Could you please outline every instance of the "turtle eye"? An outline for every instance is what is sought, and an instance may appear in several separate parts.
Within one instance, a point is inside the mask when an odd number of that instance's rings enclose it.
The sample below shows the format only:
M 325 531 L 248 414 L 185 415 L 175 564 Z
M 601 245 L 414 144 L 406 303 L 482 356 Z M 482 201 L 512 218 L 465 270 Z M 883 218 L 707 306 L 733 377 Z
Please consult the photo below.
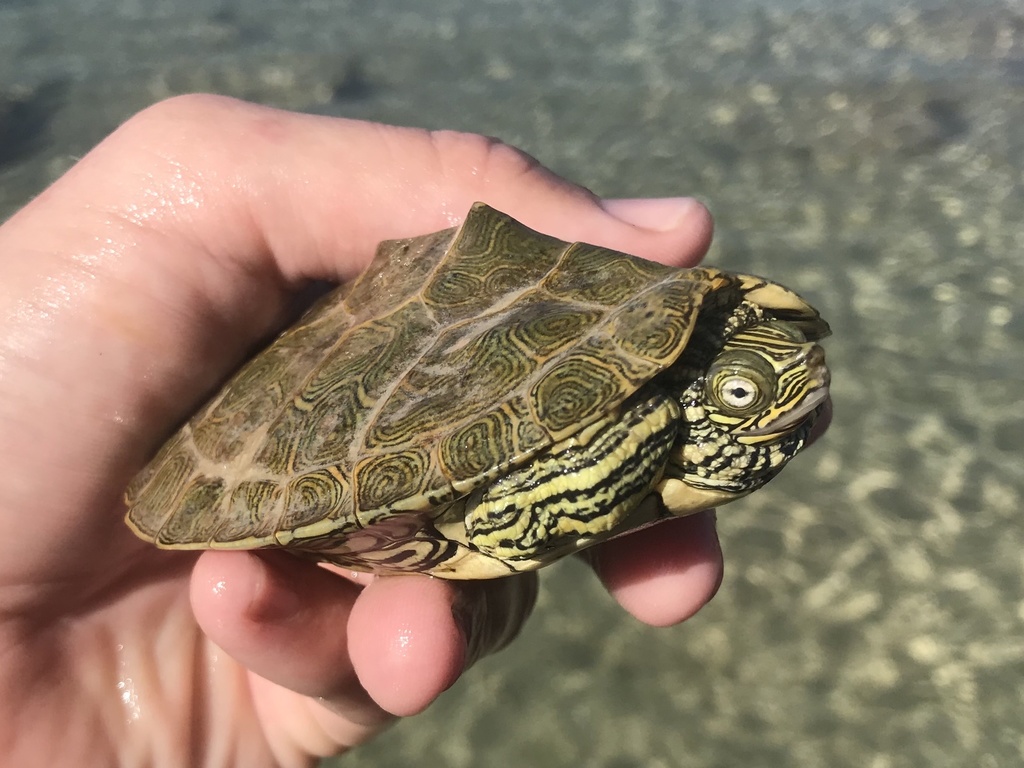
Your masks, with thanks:
M 730 416 L 749 416 L 764 410 L 772 401 L 775 395 L 776 377 L 768 361 L 756 354 L 748 351 L 737 351 L 719 357 L 709 369 L 706 381 L 706 392 L 712 404 Z
M 719 384 L 717 388 L 717 394 L 723 405 L 738 410 L 746 410 L 757 398 L 758 392 L 756 383 L 749 378 L 741 375 L 731 375 L 725 377 Z

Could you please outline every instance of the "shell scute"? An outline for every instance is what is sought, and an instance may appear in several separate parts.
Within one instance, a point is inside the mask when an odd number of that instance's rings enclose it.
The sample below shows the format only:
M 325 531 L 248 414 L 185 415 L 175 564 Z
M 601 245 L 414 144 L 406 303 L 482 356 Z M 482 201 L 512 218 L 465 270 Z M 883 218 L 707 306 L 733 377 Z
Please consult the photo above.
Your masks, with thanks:
M 212 535 L 212 542 L 223 544 L 239 543 L 272 535 L 278 523 L 281 509 L 282 486 L 274 480 L 251 480 L 239 482 L 231 492 L 221 524 Z
M 281 409 L 300 383 L 331 351 L 330 337 L 324 333 L 324 325 L 341 331 L 348 321 L 347 316 L 333 311 L 286 331 L 265 351 L 242 367 L 235 377 L 193 422 L 192 437 L 197 451 L 213 462 L 221 463 L 233 461 L 252 449 L 251 436 L 265 427 L 267 416 Z
M 292 478 L 287 484 L 282 512 L 275 530 L 277 533 L 298 530 L 325 520 L 338 521 L 336 527 L 342 527 L 347 519 L 352 521 L 354 527 L 355 519 L 352 514 L 353 504 L 351 484 L 342 473 L 332 467 L 309 472 Z
M 222 524 L 221 515 L 210 512 L 219 512 L 227 484 L 224 479 L 200 474 L 191 478 L 174 504 L 174 513 L 168 517 L 157 533 L 156 539 L 157 543 L 167 543 L 176 544 L 186 542 L 192 544 L 206 544 L 211 541 L 215 532 Z
M 697 274 L 677 274 L 676 278 L 662 281 L 635 297 L 622 303 L 609 322 L 607 332 L 617 343 L 623 354 L 647 360 L 657 364 L 667 364 L 674 360 L 685 345 L 693 328 L 693 319 L 697 314 L 705 297 L 712 289 L 711 283 L 703 277 L 703 270 L 694 270 Z
M 185 435 L 179 433 L 164 445 L 150 464 L 134 478 L 126 490 L 126 503 L 136 513 L 128 522 L 136 532 L 148 538 L 155 538 L 167 517 L 173 514 L 181 493 L 195 470 L 196 461 L 189 451 L 184 449 Z
M 394 505 L 421 495 L 423 491 L 423 478 L 428 476 L 432 461 L 428 452 L 418 449 L 403 450 L 369 455 L 355 467 L 355 483 L 358 509 L 368 511 L 385 510 Z
M 302 472 L 328 465 L 338 465 L 351 468 L 352 438 L 364 429 L 372 407 L 405 372 L 411 359 L 415 359 L 435 327 L 421 306 L 407 303 L 379 321 L 370 321 L 339 337 L 329 357 L 313 373 L 290 404 L 285 407 L 271 428 L 273 434 L 284 434 L 284 446 L 260 453 L 269 468 L 281 472 L 289 465 L 293 471 Z M 295 455 L 291 464 L 282 464 L 285 455 Z
M 678 271 L 669 267 L 585 243 L 573 243 L 566 248 L 559 262 L 558 269 L 551 272 L 542 282 L 542 287 L 553 296 L 573 302 L 591 302 L 607 307 L 615 307 L 655 282 Z
M 508 467 L 524 452 L 520 447 L 516 432 L 516 420 L 506 408 L 499 408 L 483 414 L 441 439 L 438 450 L 440 465 L 445 476 L 454 485 L 484 477 Z
M 442 262 L 424 291 L 424 299 L 442 323 L 448 324 L 475 317 L 502 300 L 519 292 L 530 290 L 555 267 L 565 246 L 563 241 L 528 230 L 509 216 L 492 210 L 475 206 L 453 239 L 450 253 Z
M 552 366 L 530 391 L 531 403 L 538 422 L 558 440 L 599 418 L 608 408 L 616 405 L 622 400 L 623 386 L 617 372 L 602 359 L 579 353 L 565 355 L 558 365 Z

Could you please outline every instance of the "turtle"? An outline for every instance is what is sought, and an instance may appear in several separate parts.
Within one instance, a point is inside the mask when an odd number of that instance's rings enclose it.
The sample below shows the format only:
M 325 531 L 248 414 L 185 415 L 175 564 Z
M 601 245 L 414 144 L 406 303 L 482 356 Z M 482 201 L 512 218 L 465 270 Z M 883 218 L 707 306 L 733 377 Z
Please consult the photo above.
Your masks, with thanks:
M 819 340 L 831 333 L 818 311 L 793 291 L 766 279 L 710 267 L 674 268 L 590 244 L 568 242 L 537 232 L 484 203 L 475 203 L 460 226 L 419 237 L 382 242 L 363 275 L 324 294 L 299 320 L 242 367 L 204 407 L 169 439 L 126 489 L 127 523 L 138 536 L 164 549 L 284 549 L 304 557 L 377 574 L 419 572 L 450 579 L 487 579 L 535 569 L 610 537 L 737 499 L 766 484 L 803 446 L 828 397 L 830 376 Z

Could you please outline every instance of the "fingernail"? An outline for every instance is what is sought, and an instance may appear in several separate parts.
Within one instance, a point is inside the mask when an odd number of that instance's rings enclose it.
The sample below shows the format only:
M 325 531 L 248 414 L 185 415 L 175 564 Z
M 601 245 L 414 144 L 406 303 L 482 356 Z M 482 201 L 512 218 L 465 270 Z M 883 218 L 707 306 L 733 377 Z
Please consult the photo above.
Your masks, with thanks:
M 691 197 L 679 197 L 675 198 L 646 198 L 602 200 L 602 207 L 609 213 L 621 220 L 634 226 L 653 231 L 665 232 L 678 228 L 681 223 L 703 207 L 699 201 Z
M 301 613 L 303 602 L 301 596 L 293 587 L 289 569 L 282 567 L 283 564 L 276 562 L 273 556 L 250 555 L 256 563 L 255 572 L 250 585 L 251 595 L 246 613 L 247 617 L 254 622 L 282 624 L 292 620 Z

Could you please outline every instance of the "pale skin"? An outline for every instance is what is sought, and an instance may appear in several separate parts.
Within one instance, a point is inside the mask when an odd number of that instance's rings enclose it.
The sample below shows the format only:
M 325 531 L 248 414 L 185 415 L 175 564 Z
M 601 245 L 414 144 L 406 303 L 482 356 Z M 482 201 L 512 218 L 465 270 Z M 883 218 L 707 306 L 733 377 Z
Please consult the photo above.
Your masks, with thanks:
M 509 643 L 529 614 L 537 586 L 534 574 L 479 583 L 452 583 L 420 576 L 378 578 L 335 573 L 281 554 L 159 552 L 134 538 L 123 524 L 122 489 L 161 441 L 252 348 L 286 320 L 303 285 L 310 279 L 347 280 L 360 272 L 380 239 L 422 234 L 456 224 L 474 200 L 483 200 L 535 228 L 568 240 L 580 239 L 683 267 L 697 262 L 711 239 L 707 210 L 691 199 L 604 201 L 556 177 L 513 148 L 478 136 L 415 130 L 285 113 L 221 98 L 194 96 L 163 102 L 130 120 L 0 228 L 0 629 L 0 765 L 306 766 L 365 741 L 394 719 L 421 711 L 475 660 Z M 711 515 L 704 513 L 647 529 L 592 550 L 587 559 L 611 595 L 638 620 L 663 627 L 687 619 L 711 598 L 722 576 L 722 560 Z

